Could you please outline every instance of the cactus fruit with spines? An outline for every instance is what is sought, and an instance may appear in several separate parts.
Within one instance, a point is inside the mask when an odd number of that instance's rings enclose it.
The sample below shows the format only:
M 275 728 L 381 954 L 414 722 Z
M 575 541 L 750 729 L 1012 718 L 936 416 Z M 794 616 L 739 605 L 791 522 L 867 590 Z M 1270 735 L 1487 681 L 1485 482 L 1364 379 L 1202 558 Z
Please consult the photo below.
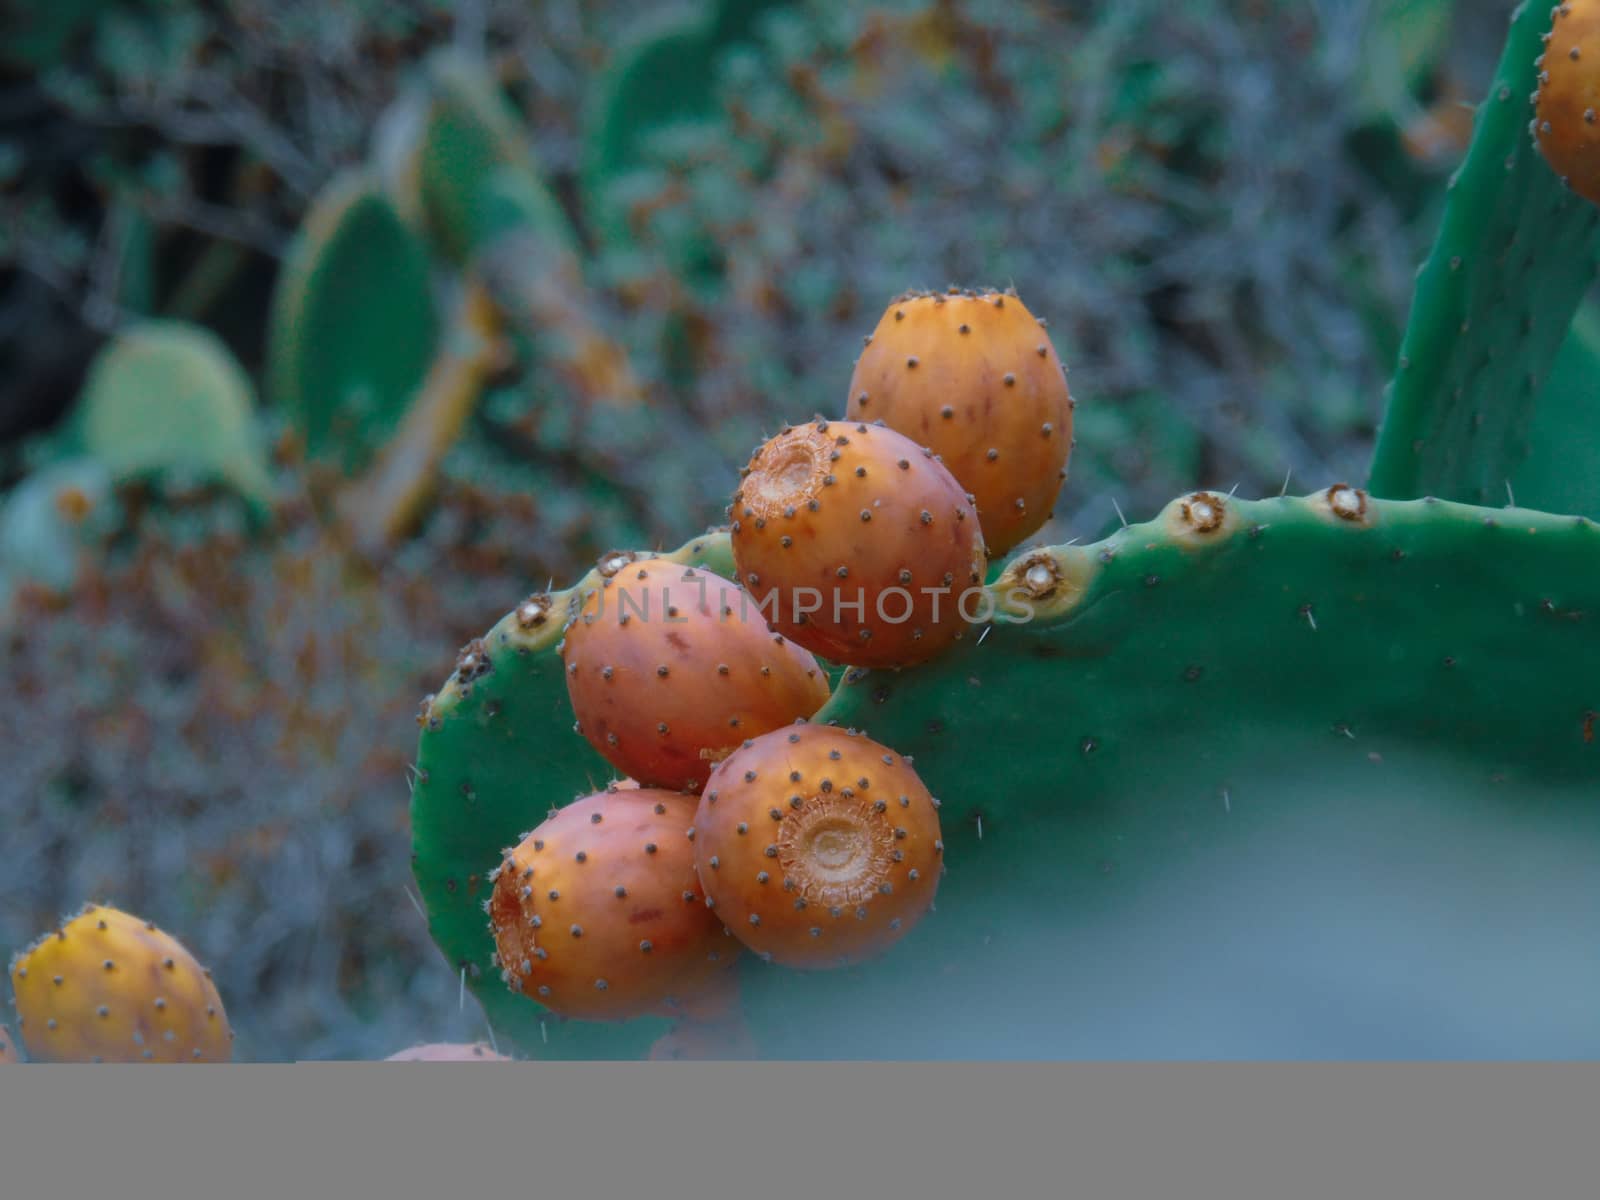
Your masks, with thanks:
M 1028 548 L 1001 565 L 986 590 L 985 625 L 905 670 L 855 663 L 803 730 L 853 730 L 907 759 L 934 796 L 947 867 L 934 911 L 878 960 L 829 971 L 792 971 L 748 954 L 740 970 L 740 1010 L 761 1057 L 1045 1057 L 1113 1052 L 1250 1053 L 1269 1010 L 1294 1012 L 1295 1034 L 1340 1055 L 1372 1046 L 1370 1023 L 1325 1003 L 1331 987 L 1362 1005 L 1400 969 L 1414 1004 L 1386 1027 L 1396 1046 L 1457 1048 L 1471 1021 L 1489 1012 L 1498 1054 L 1536 1038 L 1544 997 L 1505 992 L 1472 1007 L 1481 948 L 1524 954 L 1523 929 L 1495 940 L 1495 926 L 1530 887 L 1521 855 L 1559 845 L 1564 876 L 1536 874 L 1566 996 L 1594 984 L 1571 944 L 1589 935 L 1563 887 L 1587 888 L 1600 817 L 1592 801 L 1600 772 L 1600 526 L 1586 516 L 1501 505 L 1511 473 L 1533 494 L 1579 494 L 1572 456 L 1529 457 L 1544 418 L 1582 422 L 1581 394 L 1565 387 L 1547 404 L 1549 375 L 1595 266 L 1596 212 L 1561 185 L 1526 128 L 1548 8 L 1521 8 L 1417 292 L 1368 487 L 1328 481 L 1307 495 L 1247 500 L 1219 487 L 1194 491 L 1094 544 Z M 500 1039 L 533 1056 L 643 1057 L 661 1026 L 563 1022 L 482 972 L 481 880 L 538 805 L 607 769 L 569 725 L 555 619 L 580 588 L 523 603 L 490 631 L 425 708 L 412 810 L 417 873 L 436 939 L 479 996 Z M 1379 958 L 1396 924 L 1384 902 L 1457 857 L 1468 870 L 1442 907 L 1474 933 L 1469 953 Z M 765 577 L 745 560 L 750 534 L 775 531 L 741 492 L 730 527 L 663 558 L 716 570 L 759 592 Z M 697 813 L 696 850 L 710 895 L 726 864 Z M 708 780 L 701 807 L 723 805 L 722 775 L 750 784 L 735 752 Z M 832 420 L 803 427 L 868 443 L 893 431 Z M 812 552 L 824 563 L 849 532 L 820 526 Z M 803 456 L 774 485 L 812 479 L 817 465 Z M 1327 861 L 1356 864 L 1327 879 L 1316 874 Z M 1282 899 L 1302 904 L 1281 922 Z
M 502 984 L 493 938 L 482 909 L 492 887 L 487 875 L 503 860 L 505 849 L 546 818 L 550 805 L 571 796 L 592 794 L 614 776 L 614 769 L 575 731 L 558 645 L 572 605 L 604 578 L 598 565 L 571 589 L 527 596 L 481 638 L 464 647 L 451 676 L 420 708 L 421 745 L 411 788 L 414 873 L 431 932 L 450 964 L 479 999 L 500 1043 L 538 1057 L 642 1059 L 671 1026 L 667 1018 L 647 1017 L 621 1025 L 558 1019 L 533 998 L 513 993 Z M 729 577 L 733 569 L 726 534 L 709 534 L 659 558 Z M 567 741 L 564 753 L 552 754 L 548 739 L 554 729 Z
M 1591 203 L 1600 203 L 1600 6 L 1590 0 L 1564 0 L 1550 10 L 1552 24 L 1540 59 L 1533 125 L 1534 140 L 1547 162 L 1568 187 Z
M 803 724 L 754 737 L 717 766 L 703 791 L 695 817 L 695 863 L 703 889 L 731 933 L 765 960 L 795 967 L 838 967 L 878 956 L 908 933 L 932 907 L 944 865 L 938 806 L 908 760 L 854 730 Z
M 15 1047 L 5 1026 L 0 1025 L 0 1065 L 19 1061 Z
M 33 1062 L 154 1062 L 229 1061 L 233 1037 L 221 1000 L 209 974 L 180 942 L 144 920 L 105 905 L 89 905 L 54 932 L 48 933 L 14 959 L 10 970 L 21 1035 Z
M 982 530 L 971 497 L 929 450 L 890 428 L 858 422 L 820 420 L 787 428 L 755 450 L 729 508 L 731 543 L 739 580 L 766 609 L 774 629 L 829 660 L 863 666 L 906 666 L 929 660 L 962 635 L 967 626 L 958 608 L 963 592 L 982 581 L 987 567 Z
M 602 569 L 600 585 L 586 594 L 560 645 L 568 692 L 579 729 L 599 753 L 620 770 L 650 786 L 698 791 L 715 765 L 745 740 L 812 714 L 829 695 L 827 675 L 810 653 L 772 631 L 747 594 L 721 576 L 661 560 L 619 555 Z
M 599 1021 L 692 1011 L 702 992 L 713 991 L 742 951 L 712 912 L 695 874 L 693 836 L 695 798 L 657 788 L 601 790 L 556 810 L 506 854 L 495 875 L 488 907 L 503 979 L 512 990 L 534 997 L 556 1014 Z
M 1073 440 L 1073 409 L 1064 366 L 1040 322 L 1013 293 L 952 288 L 945 292 L 909 293 L 891 302 L 867 342 L 851 376 L 846 416 L 856 421 L 881 421 L 933 451 L 973 496 L 991 558 L 1010 550 L 1045 524 L 1064 481 Z

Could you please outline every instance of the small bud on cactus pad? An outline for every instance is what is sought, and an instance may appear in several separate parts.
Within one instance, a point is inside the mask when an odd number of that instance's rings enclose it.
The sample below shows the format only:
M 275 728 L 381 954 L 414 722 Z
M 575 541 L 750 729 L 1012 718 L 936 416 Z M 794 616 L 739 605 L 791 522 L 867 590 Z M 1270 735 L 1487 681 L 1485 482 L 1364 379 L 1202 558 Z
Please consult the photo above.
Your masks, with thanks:
M 394 1062 L 464 1062 L 513 1061 L 506 1056 L 500 1054 L 483 1042 L 469 1044 L 457 1043 L 434 1043 L 417 1045 L 389 1056 L 385 1061 Z
M 60 929 L 45 935 L 13 961 L 11 971 L 21 1034 L 33 1062 L 155 1062 L 229 1061 L 232 1036 L 222 1003 L 209 974 L 180 943 L 150 923 L 110 907 L 90 905 Z
M 901 667 L 930 660 L 955 640 L 985 607 L 969 602 L 982 583 L 987 557 L 976 511 L 964 489 L 932 453 L 891 428 L 822 420 L 786 429 L 756 450 L 731 507 L 731 547 L 739 577 L 779 632 L 829 660 L 864 667 Z
M 1546 161 L 1574 192 L 1600 205 L 1600 0 L 1569 0 L 1552 9 L 1552 29 L 1544 49 L 1535 99 L 1534 137 Z
M 695 862 L 705 893 L 730 931 L 753 950 L 782 965 L 827 968 L 876 956 L 906 934 L 932 905 L 940 878 L 944 854 L 936 803 L 907 760 L 859 734 L 828 726 L 799 725 L 754 739 L 719 765 L 708 781 L 695 817 Z
M 773 632 L 749 595 L 720 576 L 660 559 L 639 559 L 629 562 L 586 595 L 581 609 L 564 632 L 562 650 L 568 693 L 580 731 L 603 757 L 647 786 L 699 790 L 714 764 L 746 739 L 814 713 L 829 698 L 828 677 L 810 653 Z
M 496 874 L 489 910 L 499 960 L 507 985 L 561 1016 L 593 1020 L 620 1020 L 645 1015 L 674 1015 L 692 1007 L 701 992 L 717 987 L 741 949 L 708 906 L 694 871 L 691 835 L 696 798 L 662 790 L 642 788 L 596 793 L 562 808 L 508 852 Z
M 13 1063 L 18 1061 L 17 1053 L 7 1030 L 4 1026 L 0 1026 L 0 1064 Z
M 1073 407 L 1063 366 L 1044 328 L 1015 295 L 989 291 L 903 296 L 889 306 L 856 364 L 850 386 L 847 414 L 853 421 L 880 421 L 936 452 L 962 486 L 973 494 L 991 557 L 1004 553 L 1044 525 L 1060 490 L 1073 441 Z

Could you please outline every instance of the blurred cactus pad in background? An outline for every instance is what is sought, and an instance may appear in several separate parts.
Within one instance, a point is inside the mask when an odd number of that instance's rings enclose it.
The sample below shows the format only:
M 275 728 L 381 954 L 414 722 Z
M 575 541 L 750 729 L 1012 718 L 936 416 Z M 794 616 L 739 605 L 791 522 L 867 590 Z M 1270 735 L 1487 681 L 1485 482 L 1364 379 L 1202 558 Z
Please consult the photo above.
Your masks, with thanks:
M 752 451 L 788 423 L 843 416 L 862 341 L 907 288 L 1014 287 L 1070 371 L 1075 447 L 1052 517 L 988 577 L 1030 593 L 1042 617 L 903 672 L 834 669 L 820 715 L 914 758 L 941 806 L 947 873 L 938 909 L 880 964 L 793 974 L 746 956 L 739 1052 L 780 1056 L 1587 1055 L 1600 1051 L 1600 965 L 1591 948 L 1600 834 L 1600 394 L 1599 209 L 1564 186 L 1529 126 L 1550 10 L 1491 0 L 1128 0 L 1067 6 L 1026 0 L 407 1 L 117 0 L 13 6 L 0 21 L 0 646 L 9 698 L 0 793 L 0 961 L 97 902 L 170 930 L 212 973 L 240 1060 L 369 1059 L 489 1042 L 463 1057 L 731 1053 L 655 1018 L 627 1026 L 558 1020 L 501 983 L 480 885 L 543 814 L 616 775 L 574 732 L 560 674 L 560 603 L 624 549 L 731 574 L 724 513 Z

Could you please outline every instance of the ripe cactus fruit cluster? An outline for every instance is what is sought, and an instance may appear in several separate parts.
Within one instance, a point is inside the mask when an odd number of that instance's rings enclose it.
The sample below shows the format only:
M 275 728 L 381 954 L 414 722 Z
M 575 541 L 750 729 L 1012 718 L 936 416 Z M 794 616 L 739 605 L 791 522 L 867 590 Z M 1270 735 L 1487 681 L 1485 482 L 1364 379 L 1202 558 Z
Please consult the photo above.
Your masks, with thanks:
M 858 359 L 850 383 L 847 417 L 858 422 L 879 420 L 932 450 L 974 498 L 991 557 L 1014 547 L 1045 524 L 1063 483 L 1073 440 L 1073 407 L 1063 366 L 1041 322 L 1014 293 L 952 289 L 943 293 L 909 293 L 891 302 Z
M 772 632 L 748 595 L 721 576 L 665 560 L 616 555 L 602 567 L 599 585 L 587 591 L 560 644 L 569 697 L 580 730 L 603 758 L 647 786 L 698 791 L 714 765 L 746 739 L 812 714 L 828 699 L 828 678 L 811 653 Z
M 503 977 L 508 986 L 562 1016 L 596 1021 L 693 1011 L 704 993 L 712 993 L 741 951 L 706 903 L 695 874 L 691 832 L 695 799 L 675 792 L 640 788 L 602 791 L 577 800 L 556 812 L 504 855 L 487 906 Z
M 809 424 L 788 427 L 756 450 L 730 506 L 732 551 L 739 576 L 779 632 L 829 660 L 865 667 L 903 667 L 930 660 L 961 636 L 968 622 L 961 608 L 963 597 L 982 582 L 987 563 L 982 533 L 972 498 L 928 450 L 888 427 L 819 419 Z
M 229 1061 L 233 1035 L 211 976 L 182 944 L 150 923 L 108 906 L 90 905 L 59 929 L 44 936 L 12 962 L 11 973 L 21 1033 L 31 1060 L 53 1062 L 124 1061 Z
M 1545 34 L 1545 51 L 1538 61 L 1540 82 L 1534 96 L 1535 112 L 1532 129 L 1536 143 L 1550 165 L 1572 190 L 1591 202 L 1600 203 L 1600 4 L 1592 0 L 1566 0 L 1550 10 L 1552 22 L 1550 33 Z
M 764 958 L 788 967 L 841 966 L 875 956 L 902 938 L 932 906 L 944 862 L 937 803 L 906 759 L 855 731 L 803 724 L 752 739 L 718 766 L 701 797 L 695 820 L 695 865 L 708 900 L 740 941 Z

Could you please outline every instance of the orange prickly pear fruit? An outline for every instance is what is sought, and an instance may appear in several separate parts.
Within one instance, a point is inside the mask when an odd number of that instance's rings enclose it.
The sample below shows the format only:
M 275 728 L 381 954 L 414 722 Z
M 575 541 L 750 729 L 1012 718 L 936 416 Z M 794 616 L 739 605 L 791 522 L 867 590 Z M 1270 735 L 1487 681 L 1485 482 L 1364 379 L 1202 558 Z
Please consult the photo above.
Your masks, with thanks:
M 860 961 L 884 951 L 911 930 L 932 905 L 941 875 L 943 850 L 936 802 L 906 759 L 858 733 L 827 726 L 799 725 L 755 738 L 718 766 L 701 797 L 695 819 L 695 862 L 703 889 L 731 933 L 752 950 L 773 962 L 798 967 L 825 967 Z
M 495 875 L 488 911 L 506 984 L 562 1016 L 602 1021 L 692 1011 L 702 992 L 716 989 L 741 949 L 708 906 L 694 871 L 692 833 L 696 797 L 643 787 L 595 793 L 558 810 L 507 854 Z
M 661 559 L 634 559 L 589 593 L 565 632 L 561 650 L 569 695 L 580 731 L 602 756 L 646 786 L 699 790 L 715 762 L 747 738 L 813 714 L 829 698 L 828 677 L 810 653 L 773 632 L 757 608 L 737 586 L 703 569 L 686 568 Z
M 986 564 L 982 531 L 970 496 L 930 452 L 895 430 L 863 423 L 820 420 L 783 430 L 755 451 L 730 508 L 732 550 L 739 578 L 779 632 L 826 659 L 863 667 L 902 667 L 929 660 L 961 636 L 970 621 L 992 617 L 982 585 Z
M 183 945 L 148 922 L 107 906 L 89 905 L 57 931 L 46 935 L 12 961 L 11 973 L 21 1034 L 32 1060 L 49 1062 L 136 1061 L 178 1062 L 230 1060 L 232 1035 L 220 998 L 209 974 Z
M 890 304 L 857 361 L 850 385 L 847 417 L 860 421 L 879 420 L 932 450 L 975 500 L 990 557 L 997 557 L 1035 532 L 1048 520 L 1064 479 L 1073 441 L 1073 407 L 1064 368 L 1041 322 L 1012 293 L 951 290 L 945 293 L 906 294 Z
M 0 1026 L 0 1064 L 13 1063 L 18 1061 L 17 1053 L 7 1030 L 4 1026 Z
M 1539 62 L 1539 83 L 1533 98 L 1536 109 L 1532 127 L 1536 144 L 1548 163 L 1573 191 L 1593 203 L 1600 203 L 1600 4 L 1592 0 L 1568 0 L 1552 9 L 1552 26 Z

